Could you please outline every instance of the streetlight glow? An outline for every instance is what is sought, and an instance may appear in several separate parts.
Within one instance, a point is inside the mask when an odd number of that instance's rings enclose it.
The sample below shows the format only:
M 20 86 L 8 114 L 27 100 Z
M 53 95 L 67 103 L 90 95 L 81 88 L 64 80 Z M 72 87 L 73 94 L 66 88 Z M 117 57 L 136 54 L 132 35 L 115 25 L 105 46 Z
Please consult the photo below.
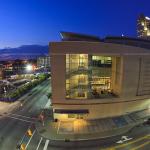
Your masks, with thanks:
M 32 65 L 28 64 L 26 67 L 27 72 L 28 71 L 31 71 L 32 69 Z

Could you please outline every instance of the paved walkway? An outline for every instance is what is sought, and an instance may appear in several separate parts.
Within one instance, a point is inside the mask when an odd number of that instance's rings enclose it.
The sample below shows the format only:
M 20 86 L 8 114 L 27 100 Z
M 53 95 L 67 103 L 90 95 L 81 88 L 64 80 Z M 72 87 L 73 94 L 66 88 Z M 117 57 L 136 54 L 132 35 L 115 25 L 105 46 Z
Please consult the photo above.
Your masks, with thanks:
M 0 102 L 0 115 L 4 114 L 5 113 L 11 112 L 13 110 L 19 105 L 20 105 L 20 102 L 17 101 L 12 103 L 4 102 Z
M 51 117 L 47 117 L 44 122 L 44 127 L 41 122 L 37 122 L 36 125 L 37 130 L 41 136 L 42 136 L 51 140 L 68 140 L 72 141 L 76 140 L 80 140 L 95 139 L 108 137 L 121 134 L 126 132 L 136 125 L 144 121 L 144 119 L 148 118 L 150 115 L 150 110 L 146 109 L 147 110 L 140 111 L 125 115 L 117 117 L 112 118 L 108 118 L 93 120 L 89 120 L 79 119 L 67 121 L 62 121 L 54 122 L 51 118 Z M 49 116 L 53 114 L 51 114 L 49 113 Z

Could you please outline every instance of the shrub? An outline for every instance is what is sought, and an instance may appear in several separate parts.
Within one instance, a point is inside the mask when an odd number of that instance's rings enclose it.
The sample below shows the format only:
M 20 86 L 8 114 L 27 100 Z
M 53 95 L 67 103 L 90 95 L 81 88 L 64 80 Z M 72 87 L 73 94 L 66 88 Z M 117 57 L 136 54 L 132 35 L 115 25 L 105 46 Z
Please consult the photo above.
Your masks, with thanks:
M 52 94 L 53 93 L 48 93 L 47 95 L 48 99 L 51 98 Z
M 16 99 L 23 95 L 28 91 L 39 84 L 45 80 L 49 77 L 49 74 L 40 74 L 38 77 L 38 79 L 26 84 L 25 84 L 17 89 L 11 93 L 7 95 L 7 97 L 0 97 L 0 101 L 4 99 L 5 98 L 5 101 L 13 101 L 18 100 Z M 49 98 L 51 98 L 51 93 L 48 93 L 47 96 Z

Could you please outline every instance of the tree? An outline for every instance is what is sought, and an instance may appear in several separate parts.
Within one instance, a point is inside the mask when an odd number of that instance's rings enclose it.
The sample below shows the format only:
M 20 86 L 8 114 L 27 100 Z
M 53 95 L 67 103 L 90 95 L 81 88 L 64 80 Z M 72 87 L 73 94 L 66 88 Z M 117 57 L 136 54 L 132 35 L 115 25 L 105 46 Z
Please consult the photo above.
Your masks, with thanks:
M 48 99 L 50 99 L 52 95 L 53 94 L 49 93 L 47 95 Z

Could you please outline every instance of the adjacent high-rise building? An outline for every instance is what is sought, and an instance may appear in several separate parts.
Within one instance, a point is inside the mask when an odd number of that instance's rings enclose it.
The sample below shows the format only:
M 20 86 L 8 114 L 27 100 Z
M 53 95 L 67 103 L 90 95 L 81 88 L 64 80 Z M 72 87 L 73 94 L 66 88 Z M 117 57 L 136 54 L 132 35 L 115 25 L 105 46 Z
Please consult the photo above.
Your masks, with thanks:
M 145 16 L 142 14 L 141 14 L 138 19 L 137 22 L 137 36 L 143 38 L 145 38 L 150 37 L 150 18 L 146 16 Z

